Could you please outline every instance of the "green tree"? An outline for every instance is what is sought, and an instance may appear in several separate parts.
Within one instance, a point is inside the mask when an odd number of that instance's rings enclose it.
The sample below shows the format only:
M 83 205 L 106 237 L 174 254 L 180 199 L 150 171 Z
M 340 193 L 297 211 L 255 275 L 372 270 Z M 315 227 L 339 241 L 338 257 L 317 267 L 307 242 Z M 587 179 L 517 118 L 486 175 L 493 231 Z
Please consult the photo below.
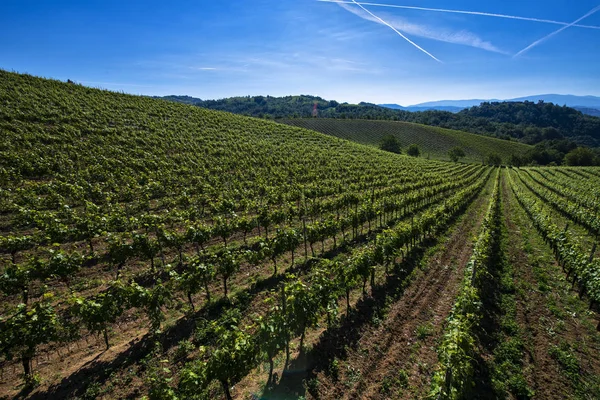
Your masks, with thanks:
M 518 155 L 514 154 L 512 154 L 509 160 L 509 164 L 515 167 L 520 167 L 526 164 L 526 160 L 522 157 Z
M 227 241 L 229 237 L 234 233 L 235 227 L 230 221 L 218 215 L 215 219 L 214 229 L 214 234 L 222 238 L 224 243 L 224 246 L 227 247 Z
M 398 154 L 402 153 L 401 152 L 401 147 L 400 143 L 396 137 L 390 134 L 385 136 L 384 136 L 380 143 L 380 149 L 386 151 Z
M 47 276 L 59 278 L 64 281 L 67 285 L 69 287 L 70 278 L 80 270 L 83 264 L 84 259 L 77 251 L 70 254 L 63 251 L 58 248 L 50 250 L 50 258 L 46 261 L 44 266 Z
M 333 264 L 332 269 L 335 273 L 337 282 L 342 290 L 345 292 L 346 302 L 346 313 L 349 314 L 350 312 L 350 295 L 351 291 L 357 287 L 359 283 L 359 280 L 355 270 L 348 265 L 344 263 L 337 262 Z
M 153 333 L 159 333 L 161 323 L 165 318 L 162 309 L 165 306 L 169 304 L 172 298 L 172 293 L 169 287 L 160 282 L 152 288 L 144 288 L 135 282 L 131 283 L 127 289 L 128 302 L 134 307 L 142 309 L 145 311 L 151 324 L 151 329 Z
M 175 230 L 171 231 L 166 230 L 162 225 L 158 231 L 158 236 L 160 241 L 169 248 L 176 249 L 178 256 L 178 265 L 181 266 L 183 265 L 183 254 L 184 248 L 187 243 L 187 237 L 185 233 L 179 233 Z
M 151 263 L 151 268 L 152 272 L 156 272 L 155 266 L 154 259 L 159 253 L 159 249 L 158 242 L 152 239 L 149 235 L 145 234 L 133 234 L 133 248 L 136 253 L 148 259 Z
M 128 243 L 127 236 L 119 235 L 108 235 L 108 258 L 110 262 L 116 269 L 116 275 L 115 279 L 118 280 L 121 271 L 128 259 L 134 255 L 134 248 L 132 244 Z
M 590 166 L 597 165 L 598 161 L 593 152 L 588 148 L 582 147 L 578 147 L 568 153 L 565 157 L 565 163 L 570 166 Z
M 375 269 L 374 270 L 373 253 L 372 248 L 368 247 L 354 253 L 349 261 L 356 274 L 362 281 L 362 288 L 363 294 L 366 294 L 366 284 L 371 276 L 371 284 L 373 285 L 374 278 L 373 276 Z
M 416 144 L 412 144 L 408 147 L 407 152 L 407 154 L 414 157 L 419 157 L 421 153 L 421 151 L 418 145 Z
M 6 267 L 2 275 L 0 275 L 0 291 L 7 295 L 21 294 L 21 302 L 26 305 L 29 303 L 29 292 L 30 284 L 35 280 L 42 280 L 47 278 L 46 272 L 44 269 L 45 264 L 39 261 L 37 258 L 33 257 L 26 264 L 12 264 Z
M 315 271 L 314 277 L 311 282 L 311 288 L 316 294 L 319 300 L 321 308 L 327 312 L 327 326 L 332 327 L 332 321 L 338 316 L 338 298 L 342 291 L 337 282 L 334 270 L 335 266 L 334 262 L 330 260 L 322 260 L 319 266 Z
M 22 236 L 11 235 L 7 236 L 0 237 L 0 251 L 7 252 L 11 254 L 11 261 L 13 265 L 16 265 L 16 254 L 20 251 L 26 250 L 34 247 L 35 243 L 34 239 L 30 236 Z
M 450 158 L 453 162 L 458 162 L 460 158 L 464 158 L 466 155 L 464 151 L 461 147 L 456 146 L 449 150 L 448 154 Z
M 502 159 L 499 155 L 495 153 L 491 153 L 486 157 L 485 162 L 488 165 L 494 165 L 498 166 L 502 164 Z
M 188 228 L 186 235 L 187 240 L 195 244 L 198 256 L 201 254 L 200 250 L 204 251 L 204 245 L 211 239 L 212 233 L 212 228 L 204 224 L 200 223 L 196 223 Z
M 86 213 L 81 217 L 76 217 L 75 222 L 75 228 L 80 238 L 87 240 L 90 251 L 90 255 L 94 255 L 93 239 L 100 236 L 105 227 L 105 220 L 103 220 L 99 212 L 99 208 L 91 202 L 86 201 Z

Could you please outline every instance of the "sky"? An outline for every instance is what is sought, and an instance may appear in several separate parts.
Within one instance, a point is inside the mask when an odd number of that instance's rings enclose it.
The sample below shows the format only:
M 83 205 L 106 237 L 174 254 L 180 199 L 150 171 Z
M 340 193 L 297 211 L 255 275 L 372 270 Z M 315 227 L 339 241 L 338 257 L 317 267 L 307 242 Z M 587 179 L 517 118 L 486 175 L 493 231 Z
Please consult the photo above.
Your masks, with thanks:
M 453 0 L 352 0 L 340 2 L 309 0 L 184 0 L 176 1 L 140 0 L 2 0 L 0 16 L 0 69 L 63 80 L 70 79 L 84 85 L 145 95 L 186 95 L 206 99 L 253 95 L 277 96 L 307 94 L 344 102 L 398 103 L 405 106 L 427 101 L 447 99 L 502 99 L 548 93 L 600 96 L 600 0 Z

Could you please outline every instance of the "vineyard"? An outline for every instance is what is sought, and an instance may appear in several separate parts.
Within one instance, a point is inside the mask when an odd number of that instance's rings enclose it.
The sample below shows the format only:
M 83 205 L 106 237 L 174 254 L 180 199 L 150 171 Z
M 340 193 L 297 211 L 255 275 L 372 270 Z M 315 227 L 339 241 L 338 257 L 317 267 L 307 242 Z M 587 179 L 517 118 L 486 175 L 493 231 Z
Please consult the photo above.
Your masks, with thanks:
M 600 168 L 496 168 L 481 165 L 479 157 L 490 149 L 509 154 L 529 147 L 477 136 L 481 143 L 448 136 L 448 142 L 430 144 L 432 157 L 459 141 L 476 164 L 450 163 L 387 153 L 362 144 L 307 129 L 155 99 L 92 89 L 78 85 L 0 71 L 0 397 L 40 399 L 146 398 L 151 399 L 325 399 L 600 398 Z
M 301 127 L 344 139 L 377 147 L 385 136 L 392 135 L 402 144 L 404 154 L 408 145 L 417 144 L 420 148 L 423 156 L 439 160 L 450 160 L 448 153 L 452 148 L 457 147 L 463 148 L 466 155 L 465 161 L 480 163 L 491 153 L 499 155 L 506 164 L 512 155 L 522 156 L 533 147 L 522 143 L 497 139 L 465 132 L 418 124 L 406 122 L 394 121 L 329 119 L 320 118 L 314 119 L 299 119 L 283 119 L 278 121 L 288 125 Z

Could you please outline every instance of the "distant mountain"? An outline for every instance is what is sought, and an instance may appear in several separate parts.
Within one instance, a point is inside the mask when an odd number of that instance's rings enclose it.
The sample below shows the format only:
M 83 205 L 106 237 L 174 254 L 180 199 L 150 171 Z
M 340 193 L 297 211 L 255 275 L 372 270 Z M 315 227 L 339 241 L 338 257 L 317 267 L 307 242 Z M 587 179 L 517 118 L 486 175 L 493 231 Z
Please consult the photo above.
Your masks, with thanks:
M 380 104 L 379 106 L 393 110 L 398 110 L 410 112 L 442 111 L 457 113 L 461 111 L 470 107 L 443 106 L 423 107 L 417 106 L 413 106 L 405 107 L 395 104 Z M 577 110 L 587 115 L 596 117 L 600 117 L 600 108 L 592 108 L 580 106 L 574 106 L 570 107 Z
M 395 110 L 364 102 L 357 104 L 340 103 L 336 101 L 329 101 L 317 96 L 300 95 L 282 97 L 264 96 L 252 96 L 236 97 L 214 100 L 203 100 L 186 96 L 169 96 L 161 97 L 165 100 L 186 103 L 209 109 L 229 112 L 253 117 L 274 119 L 283 118 L 301 118 L 312 117 L 315 103 L 317 104 L 318 116 L 328 118 L 367 119 L 379 119 L 388 120 L 409 118 L 411 113 L 401 110 Z M 398 114 L 407 114 L 401 116 Z
M 536 95 L 505 100 L 514 102 L 529 101 L 538 102 L 536 101 L 542 100 L 545 102 L 550 102 L 560 106 L 565 105 L 569 107 L 585 107 L 597 109 L 600 109 L 600 97 L 592 96 L 559 95 L 557 94 L 545 94 L 541 95 Z
M 391 109 L 396 109 L 405 110 L 406 108 L 397 104 L 379 104 L 379 106 Z
M 600 109 L 583 107 L 576 107 L 578 106 L 574 107 L 573 108 L 583 113 L 584 114 L 597 117 L 600 117 Z
M 585 107 L 597 109 L 600 109 L 600 97 L 592 96 L 558 95 L 560 94 L 542 94 L 536 95 L 501 100 L 495 99 L 488 99 L 484 100 L 480 99 L 464 100 L 445 100 L 421 103 L 409 107 L 427 107 L 431 108 L 443 106 L 449 106 L 467 108 L 478 105 L 484 102 L 498 102 L 502 101 L 509 102 L 521 102 L 528 101 L 537 102 L 541 100 L 545 102 L 551 103 L 562 106 L 562 105 L 566 105 L 570 107 Z
M 153 96 L 156 98 L 161 98 L 165 100 L 173 101 L 174 102 L 178 102 L 186 104 L 195 105 L 199 102 L 203 101 L 202 100 L 189 96 L 184 95 L 180 96 L 170 95 L 172 96 L 166 96 L 162 97 L 158 96 Z
M 560 106 L 565 105 L 576 109 L 587 115 L 596 116 L 600 116 L 600 97 L 592 96 L 560 95 L 558 94 L 543 94 L 502 100 L 494 99 L 446 100 L 436 101 L 421 103 L 405 107 L 397 104 L 380 104 L 380 106 L 392 109 L 415 112 L 436 110 L 441 111 L 447 111 L 455 113 L 467 108 L 478 106 L 482 103 L 487 102 L 520 102 L 529 101 L 534 102 L 543 101 L 546 103 L 552 103 Z
M 519 97 L 511 99 L 500 100 L 494 99 L 485 100 L 481 99 L 463 100 L 447 100 L 431 101 L 410 106 L 404 107 L 398 104 L 378 104 L 382 107 L 385 107 L 394 110 L 401 110 L 414 112 L 421 111 L 430 111 L 435 110 L 456 113 L 467 108 L 478 106 L 482 103 L 505 102 L 516 102 L 531 101 L 535 103 L 541 100 L 545 103 L 552 103 L 560 106 L 565 105 L 569 107 L 574 108 L 582 113 L 596 117 L 600 117 L 600 97 L 592 96 L 578 96 L 567 94 L 540 94 L 531 96 Z
M 405 107 L 395 104 L 379 104 L 379 106 L 391 109 L 413 112 L 432 111 L 430 110 L 445 111 L 455 113 L 460 111 L 464 109 L 464 107 L 448 106 L 424 107 L 426 106 L 413 106 Z
M 456 119 L 449 123 L 455 127 L 460 127 L 464 130 L 476 130 L 482 133 L 486 132 L 499 137 L 508 136 L 531 144 L 547 140 L 557 140 L 566 138 L 580 145 L 595 147 L 600 146 L 600 118 L 584 115 L 574 108 L 558 105 L 548 102 L 535 102 L 529 101 L 521 102 L 506 101 L 508 102 L 485 102 L 480 105 L 465 109 L 456 114 Z
M 432 109 L 437 109 L 437 107 L 457 107 L 461 109 L 468 108 L 473 106 L 477 106 L 484 102 L 497 102 L 503 100 L 491 99 L 471 99 L 467 100 L 448 100 L 434 101 L 416 104 L 408 107 L 426 107 Z

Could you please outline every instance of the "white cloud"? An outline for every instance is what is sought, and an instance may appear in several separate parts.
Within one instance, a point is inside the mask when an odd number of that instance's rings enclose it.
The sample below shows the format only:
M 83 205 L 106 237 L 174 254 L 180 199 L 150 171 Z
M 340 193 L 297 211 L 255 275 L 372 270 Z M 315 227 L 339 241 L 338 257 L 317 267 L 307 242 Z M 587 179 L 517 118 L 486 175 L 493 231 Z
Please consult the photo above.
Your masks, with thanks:
M 381 72 L 379 69 L 367 64 L 358 61 L 326 55 L 321 52 L 306 52 L 276 52 L 256 54 L 251 57 L 241 57 L 237 59 L 235 63 L 241 66 L 248 72 L 257 72 L 264 73 L 265 71 L 292 74 L 301 71 L 307 72 L 308 71 L 346 72 L 351 72 L 369 74 L 376 74 Z
M 389 15 L 384 17 L 388 24 L 401 31 L 411 35 L 434 40 L 449 43 L 463 45 L 503 54 L 509 54 L 494 46 L 491 42 L 483 40 L 475 34 L 466 30 L 460 30 L 456 31 L 436 26 L 431 26 L 409 22 L 408 20 L 400 17 Z M 341 7 L 366 20 L 381 24 L 379 20 L 360 9 L 344 3 L 336 3 Z

